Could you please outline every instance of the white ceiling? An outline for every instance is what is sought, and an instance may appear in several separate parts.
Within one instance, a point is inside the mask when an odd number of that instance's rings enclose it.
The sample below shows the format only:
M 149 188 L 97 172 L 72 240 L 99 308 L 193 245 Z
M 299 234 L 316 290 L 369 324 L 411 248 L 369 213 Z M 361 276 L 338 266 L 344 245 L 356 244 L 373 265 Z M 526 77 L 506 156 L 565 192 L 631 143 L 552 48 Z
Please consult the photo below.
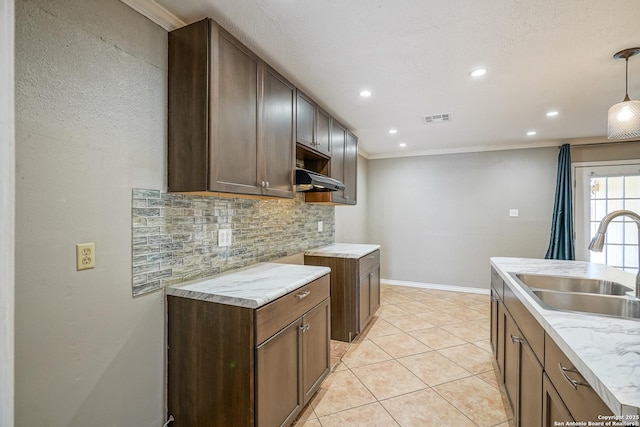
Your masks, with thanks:
M 616 51 L 640 45 L 640 0 L 238 0 L 156 0 L 158 4 L 188 24 L 207 16 L 213 18 L 345 123 L 358 135 L 361 148 L 374 158 L 404 155 L 472 151 L 557 144 L 562 139 L 600 137 L 606 134 L 608 108 L 624 98 L 624 62 L 611 58 Z M 640 56 L 629 60 L 630 92 L 631 99 L 640 99 Z M 422 122 L 422 116 L 450 112 L 452 122 L 427 125 Z M 484 78 L 471 78 L 468 72 L 477 67 L 487 68 Z M 374 93 L 365 100 L 357 94 L 365 87 Z M 544 114 L 551 109 L 559 110 L 559 116 L 551 119 Z M 537 130 L 537 136 L 525 136 L 528 130 Z M 388 134 L 390 128 L 399 129 L 396 135 Z M 399 148 L 399 142 L 406 142 L 407 148 Z

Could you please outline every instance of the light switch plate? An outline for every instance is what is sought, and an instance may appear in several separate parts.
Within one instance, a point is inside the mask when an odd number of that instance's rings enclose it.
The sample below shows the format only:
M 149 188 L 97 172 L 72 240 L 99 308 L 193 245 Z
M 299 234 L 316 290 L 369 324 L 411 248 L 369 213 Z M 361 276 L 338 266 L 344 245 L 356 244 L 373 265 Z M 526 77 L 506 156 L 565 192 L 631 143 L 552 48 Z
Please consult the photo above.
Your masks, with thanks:
M 322 232 L 323 230 L 323 223 L 322 221 L 318 221 L 317 225 L 318 231 L 318 232 Z
M 226 247 L 231 246 L 232 240 L 232 229 L 219 229 L 218 234 L 218 247 Z
M 519 212 L 518 209 L 510 209 L 509 212 L 509 216 L 512 217 L 517 217 L 519 216 Z

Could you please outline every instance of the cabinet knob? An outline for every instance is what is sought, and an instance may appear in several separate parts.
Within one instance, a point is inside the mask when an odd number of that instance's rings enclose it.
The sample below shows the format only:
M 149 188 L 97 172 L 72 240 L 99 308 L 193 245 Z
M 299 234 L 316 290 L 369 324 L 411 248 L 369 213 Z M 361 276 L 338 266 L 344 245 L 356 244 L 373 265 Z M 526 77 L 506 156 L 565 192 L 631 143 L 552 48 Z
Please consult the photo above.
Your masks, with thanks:
M 265 181 L 261 181 L 261 187 L 263 187 L 264 189 L 265 185 Z
M 268 181 L 266 183 L 266 188 L 269 188 L 270 185 Z
M 297 298 L 300 299 L 300 300 L 305 298 L 310 295 L 311 291 L 307 290 L 307 291 L 302 292 L 296 295 Z

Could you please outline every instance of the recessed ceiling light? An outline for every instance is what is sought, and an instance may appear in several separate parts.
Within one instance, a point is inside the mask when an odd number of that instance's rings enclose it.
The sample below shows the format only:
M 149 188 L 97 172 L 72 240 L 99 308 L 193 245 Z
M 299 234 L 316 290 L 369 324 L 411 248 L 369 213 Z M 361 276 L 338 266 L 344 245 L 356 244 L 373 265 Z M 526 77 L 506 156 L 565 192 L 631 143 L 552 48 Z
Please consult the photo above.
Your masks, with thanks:
M 407 144 L 405 143 L 401 143 L 400 142 L 399 147 L 403 148 L 407 146 Z
M 367 90 L 364 90 L 360 92 L 360 96 L 363 97 L 368 97 L 372 95 L 371 91 Z
M 529 131 L 525 134 L 528 136 L 532 136 L 536 135 L 537 132 L 535 131 Z
M 559 112 L 554 110 L 552 111 L 548 111 L 546 114 L 547 117 L 553 117 L 558 116 Z
M 470 72 L 470 75 L 473 77 L 480 77 L 486 74 L 486 69 L 478 68 L 480 69 L 476 69 Z
M 397 132 L 397 129 L 390 129 L 389 132 L 389 134 L 397 134 L 398 130 Z

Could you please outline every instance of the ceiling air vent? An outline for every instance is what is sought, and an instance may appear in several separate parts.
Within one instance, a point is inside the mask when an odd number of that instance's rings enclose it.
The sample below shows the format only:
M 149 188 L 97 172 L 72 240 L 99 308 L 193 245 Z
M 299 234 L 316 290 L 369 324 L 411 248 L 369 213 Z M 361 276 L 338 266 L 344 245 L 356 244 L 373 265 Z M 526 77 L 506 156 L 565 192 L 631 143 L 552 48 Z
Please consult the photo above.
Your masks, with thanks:
M 442 113 L 444 114 L 440 114 L 425 116 L 424 115 L 423 120 L 425 124 L 438 123 L 451 121 L 451 114 L 449 113 Z

